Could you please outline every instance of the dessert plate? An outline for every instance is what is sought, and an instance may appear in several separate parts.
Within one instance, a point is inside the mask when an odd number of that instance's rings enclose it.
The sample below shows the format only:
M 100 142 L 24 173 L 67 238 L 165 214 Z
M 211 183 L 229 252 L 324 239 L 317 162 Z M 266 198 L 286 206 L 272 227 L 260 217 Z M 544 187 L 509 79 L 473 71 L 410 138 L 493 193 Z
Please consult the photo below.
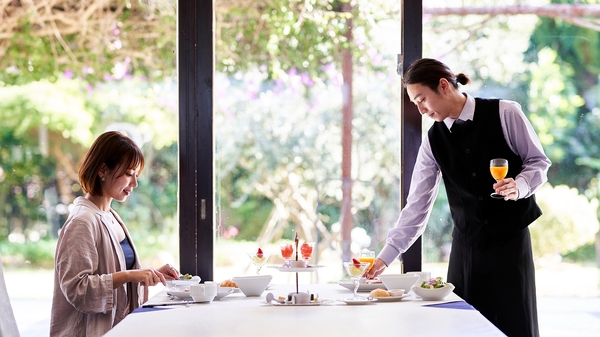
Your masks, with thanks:
M 410 296 L 409 294 L 405 294 L 400 296 L 382 297 L 374 297 L 372 298 L 376 299 L 381 302 L 395 302 L 400 301 L 405 298 Z
M 353 298 L 348 298 L 346 299 L 341 299 L 337 300 L 345 303 L 348 305 L 366 305 L 373 304 L 379 300 L 371 298 L 366 298 L 358 300 L 352 299 Z
M 312 266 L 293 268 L 295 267 L 275 266 L 268 266 L 268 268 L 274 268 L 280 271 L 285 272 L 309 272 L 314 271 L 319 268 L 323 268 L 325 266 L 323 265 L 310 265 Z

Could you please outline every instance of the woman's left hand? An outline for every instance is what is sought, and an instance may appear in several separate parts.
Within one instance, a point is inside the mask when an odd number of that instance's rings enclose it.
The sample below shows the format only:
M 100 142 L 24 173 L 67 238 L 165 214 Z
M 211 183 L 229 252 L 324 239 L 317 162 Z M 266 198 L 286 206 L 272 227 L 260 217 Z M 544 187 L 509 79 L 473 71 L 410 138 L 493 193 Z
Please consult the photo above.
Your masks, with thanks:
M 499 181 L 493 185 L 495 192 L 504 196 L 504 200 L 517 200 L 519 196 L 519 191 L 516 182 L 513 178 L 506 178 Z
M 179 279 L 180 274 L 178 270 L 170 265 L 171 264 L 166 264 L 159 268 L 158 271 L 162 273 L 167 280 L 175 280 Z

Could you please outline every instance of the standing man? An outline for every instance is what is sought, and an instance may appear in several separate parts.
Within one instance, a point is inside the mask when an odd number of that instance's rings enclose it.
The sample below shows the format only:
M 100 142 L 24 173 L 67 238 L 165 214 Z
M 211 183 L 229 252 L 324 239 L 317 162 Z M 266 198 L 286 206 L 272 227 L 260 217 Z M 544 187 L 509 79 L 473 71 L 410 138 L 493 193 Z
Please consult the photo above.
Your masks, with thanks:
M 406 251 L 424 231 L 442 178 L 446 188 L 451 214 L 454 222 L 452 246 L 447 280 L 454 284 L 456 293 L 472 305 L 509 337 L 539 336 L 536 302 L 535 277 L 530 235 L 528 225 L 542 214 L 533 195 L 547 180 L 547 171 L 551 163 L 544 153 L 538 138 L 518 103 L 504 100 L 475 98 L 458 90 L 458 84 L 465 85 L 471 81 L 463 72 L 456 75 L 442 62 L 432 59 L 421 59 L 414 62 L 405 73 L 404 83 L 408 96 L 422 114 L 435 120 L 419 150 L 412 178 L 406 206 L 400 214 L 397 226 L 389 231 L 386 243 L 366 276 L 374 279 L 400 254 Z M 490 174 L 490 159 L 503 158 L 508 160 L 508 175 L 497 183 Z M 490 196 L 491 191 L 501 194 L 504 199 L 495 199 Z

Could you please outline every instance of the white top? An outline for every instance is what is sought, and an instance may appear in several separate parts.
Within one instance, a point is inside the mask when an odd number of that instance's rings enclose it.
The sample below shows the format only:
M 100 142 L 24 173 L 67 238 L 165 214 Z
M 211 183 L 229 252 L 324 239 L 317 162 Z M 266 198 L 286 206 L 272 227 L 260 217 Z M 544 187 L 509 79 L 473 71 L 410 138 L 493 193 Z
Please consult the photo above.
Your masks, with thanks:
M 406 205 L 401 212 L 396 227 L 389 230 L 386 244 L 378 256 L 388 265 L 400 254 L 406 251 L 424 231 L 435 200 L 437 196 L 442 175 L 439 167 L 432 153 L 429 137 L 425 136 L 417 155 Z M 499 105 L 500 118 L 505 140 L 512 151 L 520 156 L 523 163 L 523 169 L 520 174 L 514 177 L 519 190 L 519 198 L 527 198 L 536 192 L 547 180 L 547 171 L 551 164 L 544 152 L 536 133 L 517 102 L 504 100 L 500 100 Z M 475 99 L 467 93 L 462 93 L 468 98 L 458 119 L 465 120 L 473 120 L 475 108 Z M 447 118 L 443 121 L 449 130 L 456 119 Z
M 366 305 L 350 305 L 334 300 L 352 297 L 352 292 L 342 286 L 331 284 L 300 284 L 299 290 L 319 294 L 319 300 L 330 299 L 335 304 L 315 306 L 278 306 L 263 304 L 267 293 L 272 292 L 276 297 L 285 295 L 295 290 L 295 285 L 273 285 L 259 297 L 246 297 L 241 293 L 235 293 L 211 303 L 175 306 L 155 307 L 156 311 L 131 313 L 104 336 L 110 337 L 153 336 L 196 336 L 211 337 L 234 336 L 238 337 L 251 336 L 271 337 L 344 336 L 390 336 L 392 333 L 414 337 L 427 336 L 454 336 L 468 337 L 505 336 L 476 310 L 427 307 L 426 305 L 444 302 L 425 301 L 415 298 L 414 294 L 399 302 L 383 302 Z M 160 302 L 168 299 L 164 290 L 152 298 L 149 302 Z M 461 300 L 454 293 L 446 297 L 446 302 Z M 369 293 L 358 293 L 365 297 Z

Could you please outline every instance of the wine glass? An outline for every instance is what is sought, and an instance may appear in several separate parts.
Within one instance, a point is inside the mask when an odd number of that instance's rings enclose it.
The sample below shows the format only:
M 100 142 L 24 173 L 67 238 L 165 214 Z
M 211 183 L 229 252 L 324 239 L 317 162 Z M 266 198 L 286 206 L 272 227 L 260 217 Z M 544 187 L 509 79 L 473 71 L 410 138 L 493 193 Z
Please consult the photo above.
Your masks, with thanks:
M 284 261 L 284 266 L 289 267 L 291 263 L 292 257 L 294 251 L 294 247 L 292 243 L 282 243 L 280 244 L 281 254 L 282 256 L 285 262 Z
M 508 170 L 508 160 L 500 158 L 490 160 L 490 171 L 492 176 L 497 182 L 505 178 L 507 174 Z M 501 199 L 505 197 L 500 194 L 494 193 L 490 194 L 492 198 Z
M 258 276 L 261 269 L 266 263 L 270 255 L 269 253 L 265 253 L 259 252 L 261 253 L 247 253 L 252 262 L 256 268 L 256 272 Z
M 350 276 L 350 278 L 354 281 L 354 285 L 353 296 L 352 300 L 367 300 L 366 298 L 358 296 L 357 292 L 359 287 L 359 280 L 364 274 L 367 269 L 371 264 L 367 262 L 361 262 L 357 261 L 345 262 L 343 264 L 346 271 Z
M 305 265 L 308 266 L 309 259 L 311 258 L 313 252 L 314 244 L 313 242 L 305 242 L 301 245 L 300 250 L 300 252 L 302 257 L 305 261 Z

